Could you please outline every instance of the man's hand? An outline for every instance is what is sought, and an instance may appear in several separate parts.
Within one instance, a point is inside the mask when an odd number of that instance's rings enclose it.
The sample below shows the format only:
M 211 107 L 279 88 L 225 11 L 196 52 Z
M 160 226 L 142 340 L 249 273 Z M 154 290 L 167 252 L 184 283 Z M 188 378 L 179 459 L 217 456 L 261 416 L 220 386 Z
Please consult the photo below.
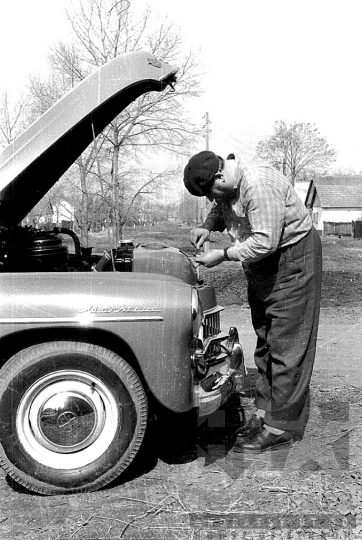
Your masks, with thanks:
M 191 230 L 191 239 L 190 237 L 191 242 L 196 249 L 197 249 L 201 248 L 204 243 L 210 236 L 210 231 L 206 229 L 200 228 L 195 228 Z
M 208 252 L 201 255 L 197 255 L 195 258 L 195 262 L 202 265 L 207 266 L 205 267 L 210 268 L 219 264 L 224 261 L 224 255 L 223 250 L 214 249 L 209 251 Z

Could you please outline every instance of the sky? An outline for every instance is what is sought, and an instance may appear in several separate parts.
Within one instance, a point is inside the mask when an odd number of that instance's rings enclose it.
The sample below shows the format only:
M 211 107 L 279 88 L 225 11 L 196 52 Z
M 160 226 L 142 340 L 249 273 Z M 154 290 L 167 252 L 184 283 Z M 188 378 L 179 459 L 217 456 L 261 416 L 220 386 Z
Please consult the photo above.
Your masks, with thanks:
M 362 172 L 362 138 L 360 134 L 362 123 L 362 0 L 226 0 L 216 2 L 211 0 L 131 0 L 132 7 L 140 12 L 149 4 L 161 20 L 165 15 L 179 27 L 185 51 L 192 48 L 199 56 L 203 72 L 202 79 L 203 95 L 189 105 L 195 120 L 200 126 L 207 111 L 211 123 L 210 149 L 222 155 L 232 152 L 252 153 L 256 142 L 272 134 L 274 121 L 315 123 L 320 133 L 338 153 L 334 169 L 350 169 L 356 172 Z M 47 68 L 46 57 L 50 47 L 60 40 L 70 40 L 70 31 L 65 12 L 76 0 L 1 0 L 0 37 L 0 92 L 7 90 L 13 97 L 25 89 L 29 75 L 44 74 Z

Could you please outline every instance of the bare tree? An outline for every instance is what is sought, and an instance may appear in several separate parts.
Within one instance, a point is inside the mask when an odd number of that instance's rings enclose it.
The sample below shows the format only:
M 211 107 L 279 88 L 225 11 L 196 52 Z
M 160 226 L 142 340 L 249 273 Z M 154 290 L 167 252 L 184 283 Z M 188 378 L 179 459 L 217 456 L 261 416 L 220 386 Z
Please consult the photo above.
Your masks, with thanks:
M 311 178 L 317 173 L 323 173 L 336 158 L 336 151 L 330 147 L 325 139 L 321 137 L 315 125 L 310 123 L 293 123 L 288 126 L 284 121 L 277 121 L 274 125 L 274 133 L 271 137 L 259 142 L 256 150 L 259 157 L 270 163 L 277 169 L 290 178 L 292 184 L 294 185 L 296 180 L 301 180 Z
M 176 92 L 149 93 L 140 97 L 115 119 L 104 133 L 105 142 L 104 147 L 109 157 L 108 175 L 111 183 L 112 205 L 112 219 L 114 231 L 114 238 L 117 243 L 122 234 L 122 225 L 125 221 L 124 174 L 120 173 L 126 164 L 139 161 L 141 155 L 146 155 L 149 148 L 174 152 L 185 152 L 187 145 L 194 141 L 196 129 L 190 120 L 186 121 L 181 101 L 186 97 L 198 95 L 197 62 L 191 53 L 183 59 L 179 73 L 179 81 Z M 137 19 L 132 14 L 128 0 L 88 0 L 80 3 L 79 10 L 69 17 L 75 37 L 75 41 L 78 52 L 78 65 L 77 74 L 103 64 L 121 53 L 145 49 L 172 63 L 180 56 L 181 37 L 172 24 L 166 21 L 153 25 L 150 9 Z M 53 56 L 59 59 L 66 58 L 64 46 L 61 52 Z
M 74 12 L 67 14 L 75 37 L 71 44 L 58 43 L 51 51 L 49 57 L 51 76 L 46 82 L 33 78 L 30 85 L 32 118 L 47 109 L 66 91 L 85 78 L 91 71 L 123 53 L 145 49 L 168 62 L 179 66 L 178 81 L 175 93 L 170 89 L 161 93 L 153 92 L 141 96 L 113 121 L 77 161 L 77 185 L 80 195 L 78 216 L 82 243 L 87 244 L 89 225 L 94 217 L 90 213 L 98 206 L 93 203 L 96 185 L 101 211 L 105 215 L 110 215 L 113 227 L 113 240 L 116 244 L 122 236 L 122 227 L 128 216 L 128 204 L 135 205 L 137 198 L 146 197 L 149 185 L 155 190 L 160 181 L 172 176 L 167 171 L 162 176 L 155 165 L 156 152 L 176 154 L 187 153 L 189 147 L 200 133 L 185 113 L 183 104 L 185 99 L 199 95 L 199 83 L 198 64 L 192 51 L 181 59 L 181 35 L 169 21 L 154 21 L 149 9 L 137 18 L 132 14 L 129 0 L 81 0 Z M 142 164 L 146 159 L 150 164 L 149 171 L 153 181 L 149 184 L 149 178 L 135 172 L 142 169 Z M 125 170 L 133 180 L 129 198 L 125 191 L 129 184 Z
M 44 223 L 51 225 L 53 224 L 53 215 L 56 214 L 56 221 L 59 221 L 59 214 L 62 210 L 63 203 L 67 198 L 66 192 L 64 186 L 60 183 L 58 183 L 49 190 L 49 191 L 29 213 L 26 219 L 26 223 L 37 227 Z M 69 220 L 71 220 L 71 216 L 69 216 Z
M 354 177 L 355 176 L 362 176 L 362 170 L 358 172 L 350 167 L 346 167 L 348 168 L 338 168 L 333 170 L 332 173 L 335 176 Z
M 4 148 L 8 146 L 24 129 L 27 123 L 25 119 L 25 113 L 28 103 L 28 99 L 25 97 L 21 97 L 12 107 L 9 102 L 8 93 L 4 91 L 0 103 L 0 145 Z

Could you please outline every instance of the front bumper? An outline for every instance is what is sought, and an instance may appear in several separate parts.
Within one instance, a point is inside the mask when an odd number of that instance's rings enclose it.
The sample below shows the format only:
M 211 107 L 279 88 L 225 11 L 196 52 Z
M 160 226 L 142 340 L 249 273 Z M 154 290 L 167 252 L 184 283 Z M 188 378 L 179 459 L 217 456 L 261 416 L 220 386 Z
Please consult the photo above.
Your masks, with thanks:
M 229 334 L 221 332 L 205 341 L 203 348 L 197 349 L 195 355 L 196 374 L 193 389 L 193 405 L 198 408 L 199 416 L 205 416 L 214 412 L 223 405 L 235 390 L 239 390 L 244 386 L 245 372 L 245 368 L 243 351 L 239 341 L 238 333 L 236 328 L 230 328 Z M 210 349 L 212 349 L 216 343 L 220 345 L 218 348 L 218 354 L 214 355 L 209 354 Z M 197 373 L 203 372 L 203 376 L 202 380 L 197 380 Z

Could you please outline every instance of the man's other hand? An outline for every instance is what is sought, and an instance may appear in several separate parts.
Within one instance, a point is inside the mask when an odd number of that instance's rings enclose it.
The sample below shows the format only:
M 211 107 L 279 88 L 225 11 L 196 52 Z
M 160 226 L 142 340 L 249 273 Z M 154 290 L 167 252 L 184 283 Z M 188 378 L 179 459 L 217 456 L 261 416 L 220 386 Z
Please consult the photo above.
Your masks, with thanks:
M 219 264 L 224 261 L 224 255 L 223 250 L 215 249 L 208 251 L 208 252 L 201 255 L 197 255 L 195 258 L 195 262 L 204 266 L 208 268 L 210 268 Z
M 206 229 L 200 228 L 195 228 L 191 230 L 191 237 L 190 239 L 193 246 L 197 249 L 201 248 L 204 243 L 210 236 L 210 231 Z

